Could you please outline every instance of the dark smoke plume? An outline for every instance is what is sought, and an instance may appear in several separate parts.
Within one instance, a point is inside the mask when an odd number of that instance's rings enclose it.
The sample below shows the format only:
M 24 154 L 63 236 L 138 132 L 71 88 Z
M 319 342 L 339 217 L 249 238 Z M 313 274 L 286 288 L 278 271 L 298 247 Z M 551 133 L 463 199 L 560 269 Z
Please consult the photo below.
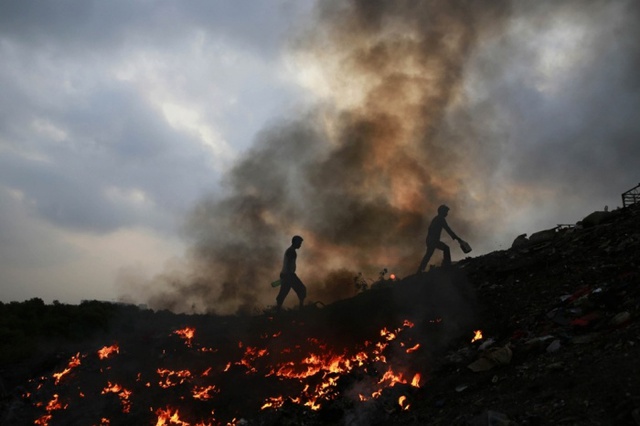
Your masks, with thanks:
M 384 266 L 401 274 L 415 271 L 423 253 L 426 228 L 438 205 L 446 202 L 452 209 L 456 231 L 463 235 L 470 230 L 469 217 L 459 210 L 466 198 L 463 182 L 476 167 L 467 154 L 475 142 L 465 139 L 451 140 L 442 121 L 459 96 L 465 62 L 485 30 L 495 31 L 501 24 L 506 11 L 504 2 L 439 1 L 435 2 L 395 1 L 324 1 L 318 3 L 317 26 L 296 43 L 301 55 L 316 56 L 319 61 L 340 61 L 338 73 L 330 76 L 338 103 L 326 102 L 307 114 L 268 128 L 259 135 L 254 146 L 232 170 L 226 182 L 227 196 L 203 200 L 194 210 L 187 225 L 193 244 L 189 257 L 192 274 L 158 277 L 171 285 L 170 293 L 152 298 L 150 305 L 186 311 L 195 303 L 196 308 L 220 312 L 251 309 L 274 302 L 275 292 L 267 284 L 278 275 L 283 252 L 293 234 L 302 234 L 305 241 L 299 253 L 299 274 L 309 287 L 309 299 L 327 302 L 354 294 L 353 278 L 358 272 L 374 277 Z M 357 101 L 340 104 L 340 96 L 358 97 Z
M 193 244 L 188 256 L 187 273 L 169 273 L 156 279 L 170 287 L 168 292 L 154 296 L 149 302 L 152 307 L 186 311 L 191 309 L 223 313 L 255 310 L 274 303 L 276 292 L 268 284 L 278 276 L 284 250 L 295 233 L 305 237 L 298 259 L 299 275 L 309 288 L 308 300 L 328 302 L 355 294 L 352 277 L 359 272 L 372 279 L 385 267 L 401 276 L 415 272 L 423 254 L 427 225 L 442 202 L 452 207 L 449 222 L 455 232 L 470 241 L 493 234 L 499 225 L 494 218 L 502 205 L 493 180 L 501 158 L 497 156 L 510 136 L 500 132 L 501 121 L 494 104 L 470 103 L 464 90 L 466 70 L 481 44 L 490 40 L 497 46 L 513 12 L 511 1 L 431 1 L 322 0 L 317 6 L 315 25 L 294 43 L 298 59 L 323 71 L 316 89 L 324 94 L 323 101 L 312 110 L 268 128 L 258 135 L 253 148 L 237 163 L 225 180 L 226 194 L 201 201 L 190 216 L 186 230 Z M 511 195 L 519 193 L 516 181 Z M 493 72 L 488 67 L 477 74 Z

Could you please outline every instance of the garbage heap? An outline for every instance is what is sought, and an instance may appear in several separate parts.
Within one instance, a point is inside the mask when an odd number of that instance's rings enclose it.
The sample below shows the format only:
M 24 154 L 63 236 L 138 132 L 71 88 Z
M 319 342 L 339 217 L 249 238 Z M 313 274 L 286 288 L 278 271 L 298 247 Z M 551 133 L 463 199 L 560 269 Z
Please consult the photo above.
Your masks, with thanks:
M 469 280 L 477 287 L 483 338 L 474 342 L 461 342 L 451 347 L 432 376 L 430 386 L 424 389 L 424 403 L 412 415 L 431 424 L 505 425 L 509 424 L 640 425 L 640 255 L 640 204 L 612 211 L 594 212 L 573 226 L 563 225 L 531 235 L 517 237 L 512 248 L 461 261 L 457 266 L 468 273 Z

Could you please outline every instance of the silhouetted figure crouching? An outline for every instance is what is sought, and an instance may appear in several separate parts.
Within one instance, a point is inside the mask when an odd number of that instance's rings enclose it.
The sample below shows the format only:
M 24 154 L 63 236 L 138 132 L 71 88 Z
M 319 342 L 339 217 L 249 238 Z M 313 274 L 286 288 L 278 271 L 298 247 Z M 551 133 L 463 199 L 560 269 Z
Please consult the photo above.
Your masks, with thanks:
M 417 273 L 423 272 L 427 265 L 436 248 L 443 251 L 443 259 L 442 266 L 451 266 L 451 256 L 449 246 L 439 240 L 443 229 L 446 230 L 453 240 L 462 241 L 450 228 L 447 223 L 445 218 L 448 215 L 449 207 L 445 205 L 441 205 L 438 209 L 438 213 L 436 217 L 433 218 L 428 229 L 428 233 L 426 239 L 426 253 L 423 258 L 418 269 Z
M 292 238 L 291 246 L 287 248 L 284 254 L 283 267 L 280 276 L 281 285 L 280 290 L 276 298 L 277 306 L 277 310 L 280 311 L 283 303 L 290 290 L 293 289 L 299 298 L 300 303 L 300 307 L 302 307 L 306 296 L 306 288 L 305 286 L 296 274 L 296 264 L 297 254 L 296 250 L 300 248 L 303 241 L 302 237 L 297 235 Z

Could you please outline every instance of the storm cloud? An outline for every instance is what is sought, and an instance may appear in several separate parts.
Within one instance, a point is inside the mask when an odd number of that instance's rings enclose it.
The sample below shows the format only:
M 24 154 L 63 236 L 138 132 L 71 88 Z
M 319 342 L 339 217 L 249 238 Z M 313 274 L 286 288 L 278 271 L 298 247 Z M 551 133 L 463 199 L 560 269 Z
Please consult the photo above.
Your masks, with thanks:
M 182 251 L 178 227 L 195 200 L 219 188 L 218 181 L 259 128 L 279 108 L 294 99 L 296 89 L 280 77 L 285 72 L 280 55 L 282 36 L 304 7 L 286 1 L 260 5 L 242 1 L 221 3 L 197 2 L 179 6 L 174 3 L 68 1 L 56 4 L 27 1 L 0 4 L 0 85 L 0 197 L 3 205 L 0 232 L 0 279 L 4 300 L 38 297 L 71 302 L 94 298 L 114 300 L 118 297 L 114 284 L 119 269 L 141 268 L 151 273 L 161 268 L 166 259 Z

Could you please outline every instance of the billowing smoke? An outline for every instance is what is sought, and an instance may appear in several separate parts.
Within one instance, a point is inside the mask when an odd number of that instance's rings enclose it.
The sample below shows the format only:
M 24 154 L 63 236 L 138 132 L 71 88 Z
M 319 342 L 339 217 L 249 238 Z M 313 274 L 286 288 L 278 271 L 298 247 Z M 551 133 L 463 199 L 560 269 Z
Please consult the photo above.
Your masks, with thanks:
M 151 307 L 224 313 L 256 310 L 274 303 L 276 292 L 268 283 L 277 278 L 283 253 L 295 233 L 305 238 L 298 259 L 299 274 L 308 287 L 310 301 L 328 302 L 354 294 L 353 277 L 359 272 L 372 279 L 385 267 L 401 276 L 415 272 L 423 253 L 427 226 L 441 203 L 451 206 L 449 223 L 458 234 L 470 241 L 491 236 L 502 224 L 496 219 L 506 203 L 520 205 L 535 179 L 517 178 L 528 169 L 524 167 L 516 173 L 503 167 L 508 142 L 514 139 L 515 118 L 479 90 L 484 82 L 469 91 L 470 79 L 485 78 L 487 89 L 518 90 L 499 84 L 497 77 L 510 76 L 487 56 L 494 51 L 496 60 L 507 63 L 515 47 L 501 44 L 508 24 L 513 28 L 513 3 L 505 1 L 410 1 L 334 0 L 318 2 L 315 25 L 294 42 L 296 59 L 309 69 L 309 86 L 322 99 L 314 108 L 270 126 L 258 135 L 253 146 L 233 168 L 225 180 L 225 193 L 200 201 L 188 219 L 187 233 L 192 243 L 184 272 L 169 272 L 155 279 L 168 287 L 168 291 L 150 298 Z M 542 161 L 542 156 L 528 145 L 533 161 Z M 505 173 L 516 179 L 505 185 Z M 541 10 L 526 13 L 542 16 Z

